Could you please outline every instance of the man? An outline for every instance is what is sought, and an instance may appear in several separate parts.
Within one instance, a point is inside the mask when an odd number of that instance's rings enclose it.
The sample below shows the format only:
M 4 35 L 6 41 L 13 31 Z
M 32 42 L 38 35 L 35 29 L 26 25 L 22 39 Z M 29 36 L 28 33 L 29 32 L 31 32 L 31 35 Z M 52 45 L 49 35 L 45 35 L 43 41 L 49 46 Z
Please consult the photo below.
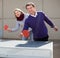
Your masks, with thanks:
M 48 37 L 49 37 L 47 28 L 45 24 L 45 22 L 51 26 L 52 29 L 53 27 L 56 32 L 58 29 L 49 19 L 43 12 L 37 12 L 35 7 L 34 3 L 30 2 L 26 4 L 26 8 L 29 14 L 30 14 L 28 18 L 26 19 L 25 24 L 23 30 L 28 30 L 29 27 L 32 28 L 33 36 L 34 41 L 48 41 Z

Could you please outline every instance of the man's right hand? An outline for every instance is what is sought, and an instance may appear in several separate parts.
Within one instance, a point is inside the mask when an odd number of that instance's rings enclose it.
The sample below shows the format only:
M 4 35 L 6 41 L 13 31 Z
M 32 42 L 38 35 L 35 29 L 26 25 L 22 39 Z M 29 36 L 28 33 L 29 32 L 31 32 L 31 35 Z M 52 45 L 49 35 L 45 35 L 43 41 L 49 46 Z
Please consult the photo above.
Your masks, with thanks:
M 24 36 L 22 32 L 17 36 Z

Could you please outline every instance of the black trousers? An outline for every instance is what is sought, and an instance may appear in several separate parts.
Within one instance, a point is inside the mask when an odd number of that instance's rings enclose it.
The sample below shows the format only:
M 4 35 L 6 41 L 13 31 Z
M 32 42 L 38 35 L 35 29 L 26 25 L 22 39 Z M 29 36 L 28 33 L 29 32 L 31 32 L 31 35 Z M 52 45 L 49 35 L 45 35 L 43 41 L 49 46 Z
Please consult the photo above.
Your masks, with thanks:
M 34 41 L 48 41 L 49 36 L 47 35 L 46 37 L 42 38 L 34 38 Z

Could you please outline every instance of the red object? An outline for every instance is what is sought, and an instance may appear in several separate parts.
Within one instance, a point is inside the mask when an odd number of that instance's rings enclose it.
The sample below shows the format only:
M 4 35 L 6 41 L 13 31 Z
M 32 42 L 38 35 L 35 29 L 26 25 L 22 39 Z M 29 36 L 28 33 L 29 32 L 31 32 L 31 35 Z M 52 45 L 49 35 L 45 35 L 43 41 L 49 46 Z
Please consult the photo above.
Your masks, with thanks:
M 23 30 L 22 32 L 24 36 L 24 37 L 28 38 L 29 36 L 29 31 L 27 30 Z
M 8 25 L 5 25 L 4 28 L 4 30 L 7 30 L 8 29 Z

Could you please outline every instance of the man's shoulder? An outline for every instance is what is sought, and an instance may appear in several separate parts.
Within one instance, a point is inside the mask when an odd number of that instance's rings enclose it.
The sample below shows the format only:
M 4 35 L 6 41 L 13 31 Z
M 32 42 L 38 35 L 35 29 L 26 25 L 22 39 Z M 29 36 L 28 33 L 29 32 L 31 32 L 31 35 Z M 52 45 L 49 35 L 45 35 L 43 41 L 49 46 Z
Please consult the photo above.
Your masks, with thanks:
M 39 11 L 36 13 L 44 15 L 46 14 L 42 11 Z
M 37 11 L 37 13 L 42 13 L 43 14 L 45 12 L 41 11 Z

